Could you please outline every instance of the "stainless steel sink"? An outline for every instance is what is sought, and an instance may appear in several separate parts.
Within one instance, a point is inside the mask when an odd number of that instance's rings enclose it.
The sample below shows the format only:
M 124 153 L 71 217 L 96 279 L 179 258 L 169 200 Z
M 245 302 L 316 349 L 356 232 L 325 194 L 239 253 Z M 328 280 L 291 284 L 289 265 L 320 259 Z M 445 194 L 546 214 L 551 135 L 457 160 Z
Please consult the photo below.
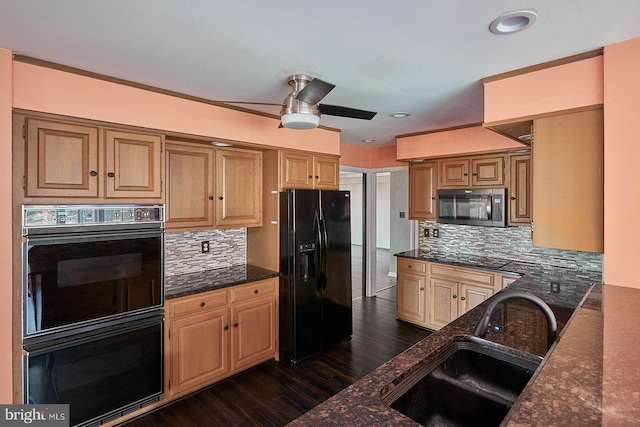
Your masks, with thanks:
M 499 426 L 542 360 L 541 357 L 497 344 L 472 336 L 459 336 L 433 358 L 429 358 L 409 374 L 385 390 L 391 390 L 381 397 L 387 405 L 425 426 Z

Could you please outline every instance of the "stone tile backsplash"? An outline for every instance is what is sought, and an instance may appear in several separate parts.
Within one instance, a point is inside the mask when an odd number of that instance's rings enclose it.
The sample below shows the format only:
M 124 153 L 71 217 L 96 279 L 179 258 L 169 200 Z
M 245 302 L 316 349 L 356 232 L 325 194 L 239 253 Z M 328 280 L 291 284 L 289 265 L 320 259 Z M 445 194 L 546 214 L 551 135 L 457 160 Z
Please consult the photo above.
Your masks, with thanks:
M 502 228 L 448 224 L 437 224 L 420 220 L 419 227 L 419 249 L 427 251 L 443 256 L 456 254 L 463 255 L 476 255 L 551 266 L 581 269 L 602 272 L 602 254 L 541 248 L 533 247 L 530 227 L 523 226 Z M 430 237 L 424 238 L 424 228 L 435 229 L 439 230 L 439 238 Z
M 246 263 L 246 228 L 236 228 L 234 229 L 223 229 L 187 232 L 177 232 L 165 233 L 165 277 L 193 273 L 212 269 L 228 267 Z M 207 253 L 201 253 L 201 244 L 204 241 L 209 241 L 211 250 Z

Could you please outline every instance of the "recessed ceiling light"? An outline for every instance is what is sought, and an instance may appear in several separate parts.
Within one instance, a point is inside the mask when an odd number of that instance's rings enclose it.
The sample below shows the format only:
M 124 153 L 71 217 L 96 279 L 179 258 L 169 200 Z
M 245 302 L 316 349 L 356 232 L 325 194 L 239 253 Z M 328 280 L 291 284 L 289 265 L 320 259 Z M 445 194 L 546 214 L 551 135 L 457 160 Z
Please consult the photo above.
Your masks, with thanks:
M 397 112 L 389 114 L 390 117 L 395 118 L 404 118 L 410 116 L 410 113 L 406 112 Z
M 537 19 L 537 13 L 532 10 L 517 10 L 519 11 L 508 12 L 501 15 L 490 24 L 489 28 L 492 33 L 500 35 L 509 34 L 521 31 L 531 26 Z
M 362 139 L 361 142 L 366 143 L 372 143 L 376 141 L 375 139 Z
M 228 147 L 233 146 L 233 144 L 228 142 L 214 141 L 210 143 L 212 144 L 219 147 Z

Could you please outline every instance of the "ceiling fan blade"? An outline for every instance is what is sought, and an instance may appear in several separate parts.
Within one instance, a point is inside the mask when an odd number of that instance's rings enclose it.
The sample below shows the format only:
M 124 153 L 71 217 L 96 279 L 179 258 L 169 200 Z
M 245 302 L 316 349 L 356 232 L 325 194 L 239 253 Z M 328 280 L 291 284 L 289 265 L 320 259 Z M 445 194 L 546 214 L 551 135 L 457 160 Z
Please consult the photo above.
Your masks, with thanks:
M 336 86 L 325 81 L 315 78 L 314 79 L 301 90 L 300 90 L 296 96 L 297 100 L 313 105 L 317 104 L 321 100 Z
M 352 118 L 370 120 L 378 113 L 369 111 L 357 109 L 346 107 L 323 104 L 320 104 L 317 106 L 321 114 Z
M 260 102 L 240 101 L 226 101 L 214 100 L 213 103 L 232 104 L 236 104 L 257 105 L 278 106 L 282 107 L 284 105 L 281 103 L 272 103 Z

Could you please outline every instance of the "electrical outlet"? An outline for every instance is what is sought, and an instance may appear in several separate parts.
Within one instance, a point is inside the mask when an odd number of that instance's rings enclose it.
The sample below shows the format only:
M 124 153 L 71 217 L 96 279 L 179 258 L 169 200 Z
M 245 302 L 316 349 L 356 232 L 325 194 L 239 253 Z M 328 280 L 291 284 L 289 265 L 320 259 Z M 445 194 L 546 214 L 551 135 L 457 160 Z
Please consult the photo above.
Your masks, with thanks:
M 208 241 L 205 241 L 201 242 L 201 252 L 204 253 L 208 253 L 210 249 L 210 242 Z
M 560 292 L 560 283 L 551 281 L 553 282 L 550 282 L 550 292 L 555 294 L 559 294 Z
M 424 230 L 424 237 L 428 237 L 426 238 L 430 237 L 430 229 L 426 228 Z
M 434 227 L 432 234 L 434 238 L 439 238 L 439 229 L 435 228 Z

